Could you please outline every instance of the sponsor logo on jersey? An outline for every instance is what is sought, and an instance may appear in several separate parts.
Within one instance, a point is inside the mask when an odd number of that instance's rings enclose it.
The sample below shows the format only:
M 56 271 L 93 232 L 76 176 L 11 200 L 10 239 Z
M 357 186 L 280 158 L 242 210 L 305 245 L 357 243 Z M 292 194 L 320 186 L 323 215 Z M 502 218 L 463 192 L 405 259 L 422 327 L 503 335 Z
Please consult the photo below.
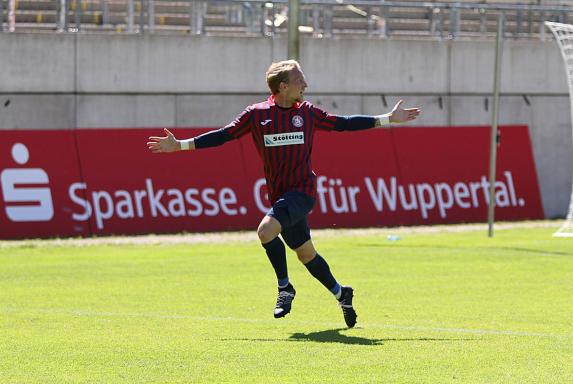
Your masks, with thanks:
M 295 127 L 299 128 L 303 126 L 304 125 L 304 121 L 302 117 L 298 115 L 294 115 L 292 119 L 292 123 Z
M 264 142 L 266 147 L 282 146 L 287 145 L 293 145 L 304 144 L 304 132 L 293 132 L 291 133 L 285 133 L 268 135 L 264 135 Z

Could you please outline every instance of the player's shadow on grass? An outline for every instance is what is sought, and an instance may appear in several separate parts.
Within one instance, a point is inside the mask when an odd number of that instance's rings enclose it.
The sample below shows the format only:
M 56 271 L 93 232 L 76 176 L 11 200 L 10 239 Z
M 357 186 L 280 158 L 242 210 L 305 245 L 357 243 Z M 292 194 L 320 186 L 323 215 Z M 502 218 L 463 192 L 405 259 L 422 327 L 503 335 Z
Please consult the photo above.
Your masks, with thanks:
M 290 336 L 288 340 L 291 341 L 311 341 L 325 343 L 336 343 L 360 345 L 370 345 L 374 346 L 378 345 L 382 345 L 386 342 L 391 341 L 443 341 L 449 339 L 421 338 L 411 338 L 397 339 L 393 338 L 383 339 L 373 339 L 355 336 L 350 336 L 340 332 L 348 329 L 345 328 L 336 329 L 306 333 L 295 333 Z
M 357 345 L 382 345 L 384 340 L 382 339 L 372 339 L 361 337 L 346 335 L 340 332 L 347 329 L 341 328 L 339 329 L 335 329 L 306 333 L 295 333 L 290 336 L 288 340 L 291 341 L 310 341 L 328 343 L 359 344 Z

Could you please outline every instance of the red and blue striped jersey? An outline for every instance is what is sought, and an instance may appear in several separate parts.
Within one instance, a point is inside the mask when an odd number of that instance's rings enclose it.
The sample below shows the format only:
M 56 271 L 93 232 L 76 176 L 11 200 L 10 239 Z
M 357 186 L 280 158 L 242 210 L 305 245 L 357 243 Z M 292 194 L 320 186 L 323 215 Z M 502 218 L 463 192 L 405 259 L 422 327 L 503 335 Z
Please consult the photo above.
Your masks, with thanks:
M 270 96 L 265 102 L 254 104 L 248 107 L 229 124 L 222 129 L 236 140 L 250 132 L 263 163 L 268 193 L 271 203 L 276 202 L 285 192 L 296 191 L 315 197 L 316 193 L 316 176 L 312 170 L 311 158 L 314 134 L 317 129 L 324 130 L 334 130 L 338 117 L 327 113 L 308 102 L 297 103 L 288 109 L 279 107 L 275 104 L 274 97 Z

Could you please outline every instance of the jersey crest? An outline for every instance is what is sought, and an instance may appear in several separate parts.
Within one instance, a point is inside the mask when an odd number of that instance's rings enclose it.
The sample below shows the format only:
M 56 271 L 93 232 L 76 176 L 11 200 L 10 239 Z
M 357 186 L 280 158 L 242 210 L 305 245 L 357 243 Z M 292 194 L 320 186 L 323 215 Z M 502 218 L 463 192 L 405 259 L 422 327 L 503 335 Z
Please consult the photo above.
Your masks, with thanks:
M 300 115 L 296 115 L 292 117 L 292 123 L 295 127 L 299 128 L 303 126 L 304 125 L 304 121 L 302 117 Z

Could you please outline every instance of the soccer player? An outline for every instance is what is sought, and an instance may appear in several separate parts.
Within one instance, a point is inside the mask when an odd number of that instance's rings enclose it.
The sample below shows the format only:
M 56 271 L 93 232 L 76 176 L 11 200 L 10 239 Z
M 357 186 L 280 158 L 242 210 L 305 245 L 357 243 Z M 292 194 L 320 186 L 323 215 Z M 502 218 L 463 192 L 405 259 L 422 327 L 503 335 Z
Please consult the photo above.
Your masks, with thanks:
M 311 168 L 311 158 L 313 139 L 316 130 L 336 131 L 353 131 L 381 127 L 390 123 L 403 123 L 414 119 L 421 113 L 418 108 L 403 109 L 401 99 L 389 113 L 376 116 L 365 116 L 361 115 L 345 116 L 332 115 L 303 100 L 303 94 L 308 85 L 299 63 L 291 59 L 271 64 L 266 73 L 267 83 L 272 94 L 266 101 L 249 106 L 224 128 L 214 130 L 190 139 L 177 140 L 169 130 L 165 129 L 166 136 L 161 137 L 155 136 L 149 137 L 148 148 L 154 153 L 171 152 L 215 147 L 250 133 L 263 163 L 269 199 L 273 206 L 262 219 L 257 230 L 258 236 L 275 271 L 278 282 L 278 296 L 274 310 L 274 318 L 282 318 L 290 312 L 296 292 L 288 276 L 285 247 L 279 235 L 289 247 L 295 251 L 299 259 L 313 276 L 333 294 L 338 301 L 348 328 L 355 327 L 357 315 L 353 307 L 353 287 L 341 286 L 332 273 L 325 259 L 318 254 L 311 239 L 307 216 L 315 204 L 316 188 L 316 176 Z

